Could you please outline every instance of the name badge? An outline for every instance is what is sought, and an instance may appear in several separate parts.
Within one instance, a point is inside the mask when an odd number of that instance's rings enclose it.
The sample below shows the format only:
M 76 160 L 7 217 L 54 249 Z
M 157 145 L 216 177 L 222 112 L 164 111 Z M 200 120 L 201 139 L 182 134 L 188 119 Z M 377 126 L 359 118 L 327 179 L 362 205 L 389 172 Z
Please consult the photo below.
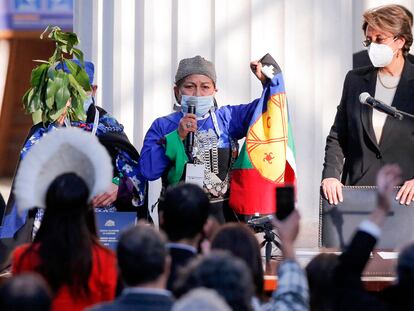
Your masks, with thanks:
M 186 173 L 185 182 L 188 183 L 192 183 L 197 185 L 203 188 L 204 180 L 204 164 L 199 164 L 187 163 L 186 166 Z

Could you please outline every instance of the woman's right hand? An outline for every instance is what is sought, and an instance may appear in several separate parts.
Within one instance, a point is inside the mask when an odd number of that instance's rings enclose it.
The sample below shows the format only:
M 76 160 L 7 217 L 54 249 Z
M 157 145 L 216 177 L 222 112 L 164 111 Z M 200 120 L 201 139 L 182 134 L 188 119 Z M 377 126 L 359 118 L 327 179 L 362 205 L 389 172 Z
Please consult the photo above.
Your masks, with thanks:
M 257 60 L 250 62 L 250 68 L 254 75 L 260 80 L 263 85 L 266 83 L 266 77 L 262 72 L 262 64 Z
M 339 202 L 343 202 L 342 189 L 343 185 L 338 179 L 334 178 L 325 178 L 326 179 L 323 179 L 321 184 L 322 188 L 325 198 L 330 202 L 328 203 L 333 204 L 337 205 L 338 203 Z
M 195 132 L 197 129 L 197 122 L 196 115 L 194 114 L 188 114 L 188 113 L 183 116 L 179 122 L 178 131 L 178 133 L 182 140 L 184 140 L 189 132 Z

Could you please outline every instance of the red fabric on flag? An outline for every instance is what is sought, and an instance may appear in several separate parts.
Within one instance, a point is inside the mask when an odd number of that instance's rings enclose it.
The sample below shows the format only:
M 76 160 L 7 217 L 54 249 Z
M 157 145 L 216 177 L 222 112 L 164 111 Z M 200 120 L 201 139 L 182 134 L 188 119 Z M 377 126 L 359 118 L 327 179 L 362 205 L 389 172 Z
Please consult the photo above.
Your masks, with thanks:
M 236 213 L 246 215 L 254 215 L 255 213 L 266 214 L 271 214 L 275 212 L 276 200 L 276 184 L 270 182 L 263 178 L 256 169 L 237 169 L 232 172 L 232 181 L 230 201 L 229 203 L 231 207 Z M 256 209 L 260 206 L 259 210 Z M 247 181 L 248 185 L 245 185 Z

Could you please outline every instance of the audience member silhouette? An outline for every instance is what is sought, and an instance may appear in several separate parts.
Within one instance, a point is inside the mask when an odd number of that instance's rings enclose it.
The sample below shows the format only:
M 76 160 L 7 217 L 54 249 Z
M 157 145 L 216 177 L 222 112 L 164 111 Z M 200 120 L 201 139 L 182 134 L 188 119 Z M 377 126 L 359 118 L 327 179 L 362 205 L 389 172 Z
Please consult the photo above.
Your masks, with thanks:
M 248 228 L 245 224 L 239 223 L 229 223 L 222 226 L 213 237 L 211 243 L 211 249 L 215 249 L 228 250 L 236 257 L 240 258 L 246 263 L 250 270 L 255 287 L 255 298 L 254 304 L 258 304 L 257 297 L 260 302 L 263 298 L 264 292 L 263 293 L 264 279 L 263 264 L 258 241 L 251 229 Z
M 152 227 L 146 224 L 141 224 L 130 228 L 122 233 L 117 247 L 118 265 L 121 276 L 126 286 L 120 296 L 112 303 L 101 304 L 91 309 L 91 311 L 126 311 L 130 310 L 153 311 L 167 311 L 171 309 L 173 302 L 170 291 L 165 290 L 169 271 L 170 259 L 165 244 L 164 238 Z
M 223 298 L 217 294 L 215 290 L 204 288 L 199 288 L 192 290 L 177 301 L 175 303 L 171 311 L 195 311 L 193 310 L 202 311 L 231 311 L 230 307 L 227 304 Z
M 174 295 L 178 298 L 195 288 L 203 287 L 213 289 L 226 300 L 227 304 L 235 311 L 248 311 L 252 310 L 251 301 L 254 293 L 254 289 L 251 274 L 245 262 L 240 259 L 233 256 L 228 252 L 222 251 L 214 251 L 207 255 L 194 259 L 189 264 L 182 272 L 174 287 Z
M 171 270 L 167 285 L 167 289 L 171 290 L 176 279 L 178 270 L 186 265 L 191 259 L 197 255 L 199 244 L 203 236 L 203 231 L 208 219 L 210 204 L 208 197 L 201 188 L 193 184 L 182 184 L 167 189 L 164 199 L 159 203 L 160 219 L 160 227 L 167 235 L 169 242 L 167 245 L 172 259 Z
M 108 249 L 101 246 L 96 235 L 96 229 L 94 219 L 94 211 L 87 203 L 89 192 L 87 185 L 80 177 L 73 173 L 67 173 L 57 177 L 50 186 L 46 195 L 46 208 L 43 220 L 33 244 L 25 244 L 15 249 L 12 258 L 12 274 L 17 275 L 26 271 L 36 271 L 43 276 L 53 291 L 54 295 L 52 310 L 82 310 L 88 306 L 101 301 L 114 299 L 117 279 L 116 262 L 115 255 Z
M 19 311 L 25 311 L 29 310 L 34 311 L 47 311 L 51 310 L 52 294 L 46 282 L 38 275 L 34 273 L 24 273 L 24 274 L 10 278 L 0 287 L 0 310 Z
M 14 193 L 21 213 L 36 207 L 41 209 L 45 208 L 43 219 L 32 244 L 24 244 L 16 248 L 12 256 L 12 274 L 17 275 L 30 271 L 38 272 L 47 282 L 53 293 L 52 310 L 81 310 L 96 303 L 114 299 L 117 282 L 116 256 L 113 252 L 100 244 L 97 237 L 94 211 L 90 203 L 96 194 L 105 192 L 110 186 L 112 177 L 112 169 L 110 157 L 96 137 L 77 128 L 63 128 L 49 133 L 35 145 L 20 164 L 15 180 Z
M 315 311 L 329 311 L 335 309 L 335 294 L 334 271 L 338 263 L 338 257 L 336 254 L 328 253 L 322 253 L 313 258 L 306 267 L 306 271 L 309 285 L 310 299 L 310 310 Z

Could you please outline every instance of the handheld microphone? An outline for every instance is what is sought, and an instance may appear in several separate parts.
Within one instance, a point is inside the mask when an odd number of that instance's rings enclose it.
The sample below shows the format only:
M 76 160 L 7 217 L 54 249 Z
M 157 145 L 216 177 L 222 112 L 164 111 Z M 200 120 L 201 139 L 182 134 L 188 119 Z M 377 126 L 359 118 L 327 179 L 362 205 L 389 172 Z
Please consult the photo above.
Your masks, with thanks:
M 189 132 L 187 135 L 185 145 L 188 152 L 191 155 L 193 151 L 194 141 L 194 132 Z M 187 113 L 195 114 L 196 112 L 196 108 L 195 103 L 194 101 L 190 101 L 189 100 Z
M 403 119 L 403 115 L 395 108 L 391 106 L 387 105 L 380 101 L 372 97 L 369 93 L 365 92 L 364 92 L 360 94 L 359 99 L 360 103 L 369 105 L 370 106 L 378 111 L 379 111 L 393 117 L 398 119 L 401 120 Z

